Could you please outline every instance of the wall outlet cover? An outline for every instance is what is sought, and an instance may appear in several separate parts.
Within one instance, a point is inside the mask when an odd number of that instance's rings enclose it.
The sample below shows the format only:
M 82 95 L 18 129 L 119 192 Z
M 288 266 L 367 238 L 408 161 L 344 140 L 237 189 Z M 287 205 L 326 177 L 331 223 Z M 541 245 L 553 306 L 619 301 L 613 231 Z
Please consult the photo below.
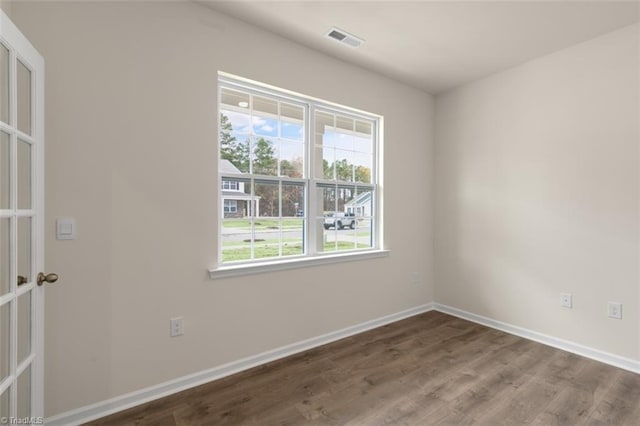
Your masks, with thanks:
M 618 319 L 622 319 L 622 304 L 618 302 L 609 302 L 608 305 L 608 317 L 611 318 Z
M 176 317 L 170 319 L 170 337 L 175 337 L 180 336 L 184 334 L 184 328 L 183 317 Z
M 572 294 L 568 293 L 561 293 L 560 296 L 560 306 L 567 308 L 572 308 Z

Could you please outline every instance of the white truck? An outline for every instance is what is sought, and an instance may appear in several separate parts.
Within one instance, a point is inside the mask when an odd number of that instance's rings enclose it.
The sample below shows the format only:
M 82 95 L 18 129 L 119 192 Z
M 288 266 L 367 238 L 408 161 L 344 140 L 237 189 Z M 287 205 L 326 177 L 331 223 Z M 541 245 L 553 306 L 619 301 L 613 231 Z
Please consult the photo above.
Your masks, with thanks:
M 356 219 L 354 213 L 345 213 L 339 212 L 337 213 L 329 213 L 325 216 L 324 223 L 324 228 L 327 229 L 331 228 L 342 229 L 349 227 L 350 229 L 354 229 L 356 225 Z

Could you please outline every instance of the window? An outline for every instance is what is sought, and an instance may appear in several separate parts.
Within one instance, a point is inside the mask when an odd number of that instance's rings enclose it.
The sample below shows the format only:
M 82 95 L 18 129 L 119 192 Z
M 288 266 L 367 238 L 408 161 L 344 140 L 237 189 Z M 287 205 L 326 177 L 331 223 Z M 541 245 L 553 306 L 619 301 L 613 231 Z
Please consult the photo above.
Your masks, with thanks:
M 222 189 L 225 190 L 229 190 L 238 191 L 239 189 L 239 182 L 235 181 L 222 180 Z
M 219 78 L 219 175 L 222 191 L 220 198 L 223 208 L 219 223 L 219 266 L 236 264 L 281 261 L 298 258 L 357 253 L 379 249 L 378 150 L 378 133 L 380 117 L 283 91 L 225 76 Z
M 237 201 L 235 200 L 229 200 L 225 199 L 224 202 L 224 213 L 237 213 Z

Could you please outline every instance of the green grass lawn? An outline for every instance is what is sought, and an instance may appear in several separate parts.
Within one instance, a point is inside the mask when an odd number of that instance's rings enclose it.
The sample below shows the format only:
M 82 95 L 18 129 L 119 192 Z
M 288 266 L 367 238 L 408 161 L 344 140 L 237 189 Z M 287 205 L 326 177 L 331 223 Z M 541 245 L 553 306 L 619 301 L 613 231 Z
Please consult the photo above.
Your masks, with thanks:
M 249 246 L 249 242 L 242 240 L 240 241 L 225 241 L 223 244 L 223 249 L 232 246 Z M 282 241 L 283 243 L 294 244 L 302 244 L 301 238 L 283 238 Z M 269 245 L 278 244 L 278 238 L 261 241 L 256 241 L 256 245 L 260 244 L 263 245 Z M 251 236 L 247 235 L 247 239 Z
M 226 244 L 222 251 L 223 262 L 228 262 L 244 260 L 249 260 L 251 255 L 251 247 L 242 242 L 243 246 L 238 248 L 227 249 Z M 254 254 L 256 259 L 264 258 L 277 257 L 279 256 L 278 244 L 272 244 L 256 243 L 254 247 Z M 303 254 L 303 246 L 301 241 L 297 245 L 296 243 L 288 244 L 284 244 L 282 248 L 282 256 L 288 256 Z
M 251 248 L 245 242 L 239 242 L 245 246 L 228 249 L 227 246 L 234 246 L 238 244 L 225 244 L 223 248 L 222 262 L 229 262 L 245 260 L 249 260 L 251 255 Z M 278 257 L 278 244 L 260 242 L 255 244 L 254 249 L 255 258 L 260 259 L 265 258 Z M 282 256 L 303 255 L 303 247 L 301 241 L 297 243 L 294 242 L 283 245 Z M 337 250 L 334 242 L 326 243 L 323 250 L 329 252 L 333 251 L 348 250 L 356 248 L 353 243 L 349 242 L 343 242 L 339 241 L 337 245 Z M 358 244 L 357 248 L 368 248 L 370 245 Z

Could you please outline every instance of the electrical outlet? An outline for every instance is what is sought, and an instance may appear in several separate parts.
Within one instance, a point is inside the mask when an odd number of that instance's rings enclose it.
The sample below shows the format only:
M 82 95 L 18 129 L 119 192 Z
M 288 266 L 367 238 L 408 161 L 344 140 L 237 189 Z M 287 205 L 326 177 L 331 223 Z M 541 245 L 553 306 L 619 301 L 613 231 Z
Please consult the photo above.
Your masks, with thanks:
M 180 336 L 184 334 L 184 330 L 183 317 L 177 317 L 175 318 L 171 318 L 170 321 L 170 337 L 175 337 Z
M 566 293 L 561 293 L 560 296 L 560 306 L 567 308 L 572 308 L 572 294 Z
M 418 272 L 415 272 L 411 273 L 411 283 L 414 284 L 419 284 L 420 280 L 419 274 Z
M 622 319 L 622 304 L 617 302 L 608 302 L 608 317 L 611 318 L 618 319 Z

